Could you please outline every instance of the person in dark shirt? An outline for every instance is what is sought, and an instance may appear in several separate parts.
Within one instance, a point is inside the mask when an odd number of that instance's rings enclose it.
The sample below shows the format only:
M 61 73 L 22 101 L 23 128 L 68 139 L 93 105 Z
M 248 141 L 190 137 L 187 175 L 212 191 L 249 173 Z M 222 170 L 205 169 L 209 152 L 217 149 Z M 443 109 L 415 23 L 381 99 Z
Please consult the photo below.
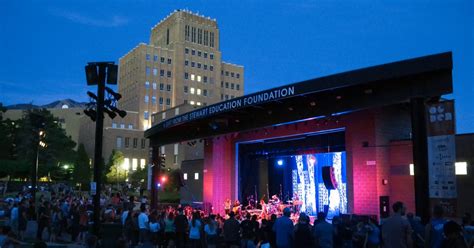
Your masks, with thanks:
M 23 239 L 23 235 L 26 230 L 28 219 L 27 213 L 28 211 L 27 200 L 23 198 L 20 203 L 20 205 L 18 209 L 18 233 L 19 239 Z
M 235 219 L 235 213 L 231 210 L 229 214 L 229 219 L 227 219 L 224 223 L 223 232 L 224 230 L 224 239 L 228 247 L 233 246 L 240 246 L 239 239 L 239 234 L 240 226 L 239 222 Z
M 241 222 L 240 225 L 242 236 L 241 243 L 241 247 L 245 247 L 250 246 L 252 245 L 248 243 L 254 242 L 253 241 L 254 235 L 254 228 L 251 221 L 251 214 L 249 213 L 246 214 L 246 219 Z
M 46 201 L 42 205 L 39 209 L 38 213 L 37 222 L 38 220 L 37 237 L 38 240 L 42 240 L 42 235 L 45 228 L 47 229 L 48 233 L 48 235 L 51 235 L 51 225 L 50 227 L 51 219 L 51 210 L 50 203 Z
M 188 221 L 186 217 L 183 213 L 183 209 L 181 208 L 179 209 L 178 210 L 179 214 L 175 217 L 174 221 L 176 234 L 176 247 L 178 248 L 185 247 L 187 234 L 186 236 L 186 234 L 188 227 Z
M 308 248 L 313 247 L 315 246 L 314 237 L 313 238 L 309 217 L 304 213 L 300 213 L 299 219 L 297 224 L 295 225 L 294 230 L 294 234 L 293 247 L 299 247 L 303 248 L 308 247 Z
M 460 225 L 453 221 L 449 221 L 445 223 L 443 227 L 443 231 L 445 238 L 442 242 L 441 247 L 444 248 L 466 248 L 468 247 L 462 235 L 462 229 Z

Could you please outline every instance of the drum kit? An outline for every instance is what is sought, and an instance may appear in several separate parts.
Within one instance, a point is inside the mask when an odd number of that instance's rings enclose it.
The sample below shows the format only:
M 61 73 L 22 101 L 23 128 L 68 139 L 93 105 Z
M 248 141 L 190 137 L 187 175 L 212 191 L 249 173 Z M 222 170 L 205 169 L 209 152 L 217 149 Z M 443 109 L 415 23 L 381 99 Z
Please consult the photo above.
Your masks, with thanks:
M 285 202 L 281 202 L 277 197 L 276 199 L 272 197 L 273 198 L 269 200 L 269 203 L 265 205 L 268 214 L 270 215 L 275 214 L 280 215 L 282 214 L 284 209 L 287 208 L 291 208 L 293 213 L 299 213 L 301 206 L 304 203 L 301 201 L 296 199 L 292 200 L 289 200 Z

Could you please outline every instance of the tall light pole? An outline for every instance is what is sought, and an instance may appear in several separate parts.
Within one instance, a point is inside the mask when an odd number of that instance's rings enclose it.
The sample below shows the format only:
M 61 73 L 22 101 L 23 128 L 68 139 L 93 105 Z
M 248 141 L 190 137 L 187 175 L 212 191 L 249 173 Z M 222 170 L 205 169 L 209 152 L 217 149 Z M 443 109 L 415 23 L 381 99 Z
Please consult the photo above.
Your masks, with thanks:
M 113 63 L 115 62 L 91 62 L 85 67 L 87 82 L 88 85 L 97 85 L 97 95 L 91 92 L 87 92 L 92 101 L 84 112 L 87 115 L 94 121 L 96 121 L 95 134 L 94 170 L 94 178 L 90 188 L 95 189 L 93 199 L 94 210 L 93 217 L 93 233 L 99 237 L 100 231 L 100 200 L 102 184 L 101 180 L 103 167 L 102 163 L 103 125 L 104 112 L 107 112 L 110 118 L 114 118 L 117 114 L 122 118 L 126 116 L 126 112 L 117 108 L 116 103 L 122 96 L 104 85 L 107 84 L 117 84 L 117 76 L 118 66 Z M 105 99 L 105 90 L 108 94 L 108 99 Z

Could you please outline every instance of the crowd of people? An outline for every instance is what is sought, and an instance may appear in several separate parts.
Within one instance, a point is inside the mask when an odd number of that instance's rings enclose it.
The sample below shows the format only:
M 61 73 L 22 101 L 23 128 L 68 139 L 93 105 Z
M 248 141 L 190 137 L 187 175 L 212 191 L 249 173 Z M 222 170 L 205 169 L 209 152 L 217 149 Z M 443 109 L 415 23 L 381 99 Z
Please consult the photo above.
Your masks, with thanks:
M 405 215 L 405 205 L 400 202 L 393 204 L 393 215 L 380 223 L 374 218 L 368 216 L 346 215 L 335 216 L 329 221 L 323 212 L 314 217 L 301 213 L 295 218 L 291 218 L 292 212 L 291 208 L 285 208 L 280 216 L 275 214 L 263 218 L 245 211 L 229 211 L 225 214 L 210 214 L 191 206 L 171 205 L 158 209 L 150 207 L 147 198 L 110 192 L 101 198 L 101 219 L 103 223 L 119 226 L 120 232 L 114 246 L 119 247 L 241 247 L 245 248 L 260 247 L 378 247 L 473 247 L 473 236 L 474 228 L 470 214 L 465 214 L 461 226 L 454 221 L 446 219 L 443 208 L 439 206 L 434 207 L 432 220 L 424 226 L 419 218 L 410 213 Z M 36 240 L 55 242 L 66 241 L 90 247 L 100 247 L 100 239 L 90 233 L 92 206 L 91 197 L 69 190 L 64 189 L 59 191 L 51 191 L 48 198 L 42 196 L 37 201 L 37 207 L 29 196 L 19 193 L 17 197 L 5 202 L 0 213 L 7 217 L 7 224 L 3 226 L 0 236 L 0 247 L 14 247 L 24 241 L 28 222 L 36 222 Z

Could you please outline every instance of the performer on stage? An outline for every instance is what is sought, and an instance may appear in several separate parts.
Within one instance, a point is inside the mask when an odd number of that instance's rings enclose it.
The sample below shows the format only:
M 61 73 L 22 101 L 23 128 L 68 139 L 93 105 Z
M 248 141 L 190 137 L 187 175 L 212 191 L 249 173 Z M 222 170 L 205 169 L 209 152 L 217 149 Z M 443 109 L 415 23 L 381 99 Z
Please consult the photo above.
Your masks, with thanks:
M 241 215 L 241 205 L 239 200 L 237 198 L 234 202 L 232 210 L 235 213 Z
M 280 202 L 280 200 L 277 195 L 273 195 L 271 199 L 272 199 L 272 203 L 275 204 L 279 204 Z
M 268 212 L 267 205 L 264 200 L 263 197 L 260 201 L 260 205 L 262 210 L 260 217 L 262 219 L 267 219 L 268 215 Z
M 255 199 L 254 201 L 253 195 L 251 195 L 247 197 L 248 205 L 246 207 L 247 210 L 252 210 L 256 208 L 255 203 Z
M 232 203 L 230 199 L 228 198 L 227 198 L 224 203 L 225 214 L 228 215 L 229 215 L 229 214 L 231 210 L 231 205 Z

